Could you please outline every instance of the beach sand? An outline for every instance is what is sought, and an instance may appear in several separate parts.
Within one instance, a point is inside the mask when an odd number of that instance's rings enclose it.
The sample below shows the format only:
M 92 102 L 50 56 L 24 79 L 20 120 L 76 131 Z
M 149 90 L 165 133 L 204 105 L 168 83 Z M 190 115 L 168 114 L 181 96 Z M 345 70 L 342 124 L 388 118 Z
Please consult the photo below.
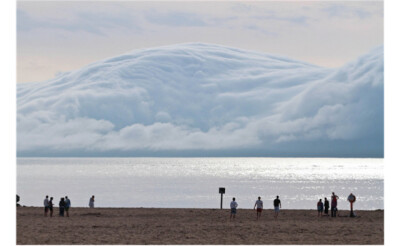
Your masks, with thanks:
M 172 209 L 150 208 L 71 208 L 70 218 L 58 216 L 58 207 L 54 211 L 54 217 L 44 217 L 43 208 L 31 207 L 18 207 L 17 212 L 17 244 L 384 244 L 384 211 L 356 211 L 358 218 L 340 217 L 333 218 L 327 217 L 317 218 L 317 210 L 281 210 L 278 220 L 274 221 L 272 210 L 264 210 L 261 219 L 257 222 L 255 210 L 247 209 L 239 209 L 235 221 L 229 221 L 230 210 L 226 209 Z M 341 216 L 348 215 L 350 211 L 340 211 Z

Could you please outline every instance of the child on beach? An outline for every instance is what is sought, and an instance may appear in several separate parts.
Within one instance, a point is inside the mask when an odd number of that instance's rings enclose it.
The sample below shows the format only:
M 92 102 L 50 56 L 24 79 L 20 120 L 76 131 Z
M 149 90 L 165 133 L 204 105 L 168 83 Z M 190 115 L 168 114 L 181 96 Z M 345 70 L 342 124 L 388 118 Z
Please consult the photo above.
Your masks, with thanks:
M 261 197 L 258 197 L 258 199 L 255 203 L 254 208 L 255 210 L 257 206 L 257 220 L 261 217 L 261 213 L 263 209 L 263 200 L 262 202 Z
M 317 204 L 318 216 L 318 217 L 322 217 L 323 207 L 322 199 L 321 198 Z
M 238 204 L 235 200 L 235 199 L 234 196 L 231 203 L 230 202 L 231 213 L 230 218 L 231 220 L 233 216 L 233 219 L 235 219 L 236 211 L 236 207 L 237 209 Z

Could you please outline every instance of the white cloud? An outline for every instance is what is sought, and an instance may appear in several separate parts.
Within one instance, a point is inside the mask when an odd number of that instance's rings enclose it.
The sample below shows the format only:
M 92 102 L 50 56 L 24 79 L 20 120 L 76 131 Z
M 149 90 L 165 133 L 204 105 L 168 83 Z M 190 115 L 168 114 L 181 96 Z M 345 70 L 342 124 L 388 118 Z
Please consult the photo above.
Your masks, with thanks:
M 303 155 L 324 155 L 328 152 L 335 156 L 350 155 L 342 146 L 352 146 L 355 156 L 383 156 L 383 48 L 379 47 L 355 61 L 337 69 L 327 69 L 282 57 L 210 44 L 194 43 L 139 50 L 89 65 L 79 70 L 61 75 L 55 79 L 44 82 L 18 85 L 18 117 L 17 121 L 18 151 L 20 155 L 40 154 L 69 155 L 86 152 L 95 155 L 128 152 L 138 156 L 144 151 L 174 151 L 178 156 L 180 151 L 211 151 L 235 154 L 235 150 L 251 151 L 261 154 L 281 149 L 289 156 L 297 152 L 296 146 L 301 145 L 299 149 L 310 147 Z M 310 148 L 323 142 L 318 148 Z

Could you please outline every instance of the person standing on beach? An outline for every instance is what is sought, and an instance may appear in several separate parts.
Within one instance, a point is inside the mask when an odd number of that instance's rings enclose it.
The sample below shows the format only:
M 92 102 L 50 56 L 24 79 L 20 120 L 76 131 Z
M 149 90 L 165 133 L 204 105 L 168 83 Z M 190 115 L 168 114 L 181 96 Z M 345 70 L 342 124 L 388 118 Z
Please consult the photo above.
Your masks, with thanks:
M 274 215 L 275 220 L 276 220 L 279 214 L 279 211 L 281 207 L 281 202 L 278 195 L 277 197 L 276 195 L 276 199 L 273 202 L 275 214 Z
M 46 218 L 49 210 L 49 203 L 48 196 L 47 194 L 44 200 L 44 215 Z
M 329 211 L 328 213 L 329 209 L 329 202 L 325 196 L 324 205 L 324 210 L 325 216 L 329 216 Z
M 331 202 L 331 217 L 336 217 L 337 209 L 337 200 L 340 198 L 333 192 L 332 191 Z
M 258 199 L 255 203 L 254 208 L 255 210 L 257 206 L 257 220 L 261 217 L 261 213 L 263 209 L 263 200 L 262 202 L 261 197 L 258 197 Z
M 317 204 L 318 216 L 318 217 L 322 217 L 323 209 L 324 205 L 322 201 L 322 200 L 321 198 Z
M 90 198 L 89 202 L 89 206 L 90 208 L 94 208 L 94 203 L 95 199 L 94 201 L 95 196 L 94 195 Z
M 51 218 L 53 215 L 53 197 L 51 197 L 48 203 L 49 204 L 50 216 Z
M 65 201 L 63 197 L 62 197 L 59 203 L 59 216 L 60 216 L 64 217 L 65 203 Z
M 230 218 L 231 220 L 232 218 L 235 219 L 236 211 L 238 204 L 235 200 L 234 196 L 230 204 L 231 211 Z
M 65 208 L 66 216 L 69 217 L 69 209 L 71 205 L 70 198 L 69 200 L 68 196 L 65 196 Z

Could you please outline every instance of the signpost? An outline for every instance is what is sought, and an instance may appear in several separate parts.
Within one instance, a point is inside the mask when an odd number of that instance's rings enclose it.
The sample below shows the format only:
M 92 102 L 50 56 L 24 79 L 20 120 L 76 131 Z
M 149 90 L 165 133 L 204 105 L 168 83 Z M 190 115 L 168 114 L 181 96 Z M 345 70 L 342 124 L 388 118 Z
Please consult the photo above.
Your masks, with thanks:
M 221 202 L 220 209 L 222 209 L 223 203 L 223 194 L 225 194 L 225 188 L 224 187 L 220 187 L 219 190 L 220 195 L 221 193 Z
M 350 206 L 351 210 L 350 213 L 350 217 L 355 217 L 355 215 L 353 209 L 353 204 L 356 200 L 355 194 L 354 196 L 352 193 L 348 196 L 348 201 L 350 202 Z

